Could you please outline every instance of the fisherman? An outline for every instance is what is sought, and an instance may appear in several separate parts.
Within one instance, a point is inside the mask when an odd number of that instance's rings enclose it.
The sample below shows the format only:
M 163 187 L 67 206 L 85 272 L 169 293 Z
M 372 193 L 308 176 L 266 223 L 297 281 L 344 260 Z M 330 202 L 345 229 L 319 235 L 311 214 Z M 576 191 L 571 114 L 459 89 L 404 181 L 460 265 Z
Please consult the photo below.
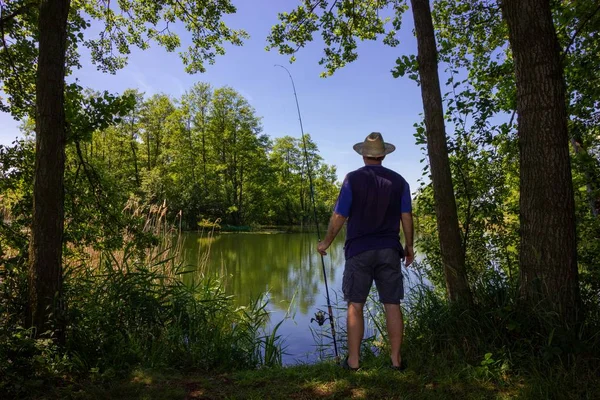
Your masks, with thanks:
M 364 332 L 363 309 L 374 279 L 379 295 L 380 301 L 384 304 L 389 341 L 391 346 L 391 368 L 401 371 L 405 368 L 401 355 L 401 347 L 403 335 L 403 319 L 400 303 L 404 296 L 403 277 L 401 270 L 401 260 L 404 259 L 407 268 L 414 260 L 412 206 L 409 186 L 403 176 L 381 165 L 385 156 L 395 150 L 395 146 L 385 142 L 380 132 L 371 132 L 364 141 L 353 146 L 354 150 L 363 157 L 365 166 L 347 174 L 342 185 L 325 237 L 318 245 L 318 252 L 323 256 L 347 220 L 348 222 L 344 250 L 346 259 L 342 287 L 344 298 L 348 303 L 347 321 L 348 353 L 342 364 L 345 369 L 355 370 L 359 369 L 360 347 Z M 405 250 L 400 243 L 400 222 L 405 236 Z

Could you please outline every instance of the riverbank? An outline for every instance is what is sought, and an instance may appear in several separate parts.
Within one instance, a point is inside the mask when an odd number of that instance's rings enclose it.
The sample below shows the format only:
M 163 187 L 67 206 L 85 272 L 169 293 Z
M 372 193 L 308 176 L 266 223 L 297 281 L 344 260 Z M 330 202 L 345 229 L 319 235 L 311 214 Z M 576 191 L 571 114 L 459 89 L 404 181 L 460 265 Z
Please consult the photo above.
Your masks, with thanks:
M 402 373 L 389 370 L 383 360 L 376 359 L 368 360 L 359 372 L 351 372 L 343 370 L 332 362 L 283 368 L 268 368 L 230 373 L 182 372 L 161 373 L 149 370 L 136 370 L 128 378 L 101 384 L 88 381 L 74 383 L 55 390 L 50 394 L 46 391 L 36 399 L 173 399 L 404 399 L 507 399 L 511 398 L 534 399 L 594 399 L 600 395 L 600 385 L 593 375 L 558 367 L 550 371 L 539 371 L 526 374 L 503 374 L 495 376 L 479 366 L 464 364 L 454 364 L 445 359 L 432 358 L 429 363 L 415 365 Z
M 258 224 L 248 225 L 233 225 L 221 223 L 219 220 L 214 221 L 205 219 L 198 223 L 198 226 L 194 229 L 184 229 L 185 232 L 197 232 L 198 230 L 203 232 L 226 233 L 308 233 L 317 233 L 317 226 L 313 224 L 285 225 L 262 225 Z M 321 231 L 327 227 L 327 221 L 319 221 L 319 231 Z

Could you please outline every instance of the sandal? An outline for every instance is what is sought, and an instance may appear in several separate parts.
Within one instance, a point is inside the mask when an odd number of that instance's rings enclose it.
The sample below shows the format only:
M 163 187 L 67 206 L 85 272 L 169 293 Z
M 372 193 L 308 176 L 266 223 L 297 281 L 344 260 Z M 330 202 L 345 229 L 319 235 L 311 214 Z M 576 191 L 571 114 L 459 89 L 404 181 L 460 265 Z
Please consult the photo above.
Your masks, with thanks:
M 395 366 L 391 365 L 390 367 L 393 371 L 402 372 L 405 370 L 406 370 L 407 366 L 404 360 L 401 360 L 401 361 L 399 366 Z
M 348 355 L 342 362 L 340 365 L 343 369 L 355 372 L 356 371 L 357 371 L 361 368 L 353 368 L 349 366 L 348 361 Z

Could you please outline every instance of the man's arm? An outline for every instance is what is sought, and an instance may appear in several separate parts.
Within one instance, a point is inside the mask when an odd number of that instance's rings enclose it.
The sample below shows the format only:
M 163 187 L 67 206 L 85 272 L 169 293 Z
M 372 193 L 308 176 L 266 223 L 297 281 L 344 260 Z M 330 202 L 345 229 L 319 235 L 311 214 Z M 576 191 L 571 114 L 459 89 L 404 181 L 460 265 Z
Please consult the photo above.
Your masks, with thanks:
M 405 239 L 405 264 L 407 267 L 411 265 L 414 260 L 413 237 L 414 233 L 413 226 L 413 221 L 412 212 L 406 213 L 401 213 L 401 222 L 404 235 Z
M 325 238 L 318 244 L 317 251 L 322 255 L 327 255 L 326 251 L 333 241 L 343 226 L 347 218 L 335 212 L 331 216 L 329 223 L 327 232 Z

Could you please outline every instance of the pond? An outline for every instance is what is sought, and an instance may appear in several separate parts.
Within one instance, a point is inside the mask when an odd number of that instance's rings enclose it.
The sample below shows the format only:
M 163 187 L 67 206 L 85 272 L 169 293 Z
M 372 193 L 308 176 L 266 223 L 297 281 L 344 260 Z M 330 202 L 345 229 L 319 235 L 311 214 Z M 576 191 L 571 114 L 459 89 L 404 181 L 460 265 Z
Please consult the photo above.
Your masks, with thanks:
M 239 305 L 245 305 L 262 294 L 267 292 L 271 314 L 268 330 L 285 319 L 278 331 L 284 342 L 285 353 L 282 362 L 287 365 L 299 362 L 313 362 L 321 357 L 330 355 L 333 351 L 330 339 L 324 338 L 324 344 L 328 346 L 323 354 L 323 347 L 319 346 L 314 334 L 329 328 L 329 321 L 322 327 L 310 320 L 318 310 L 327 311 L 324 280 L 320 255 L 316 251 L 317 240 L 315 233 L 222 233 L 212 237 L 195 233 L 188 233 L 184 235 L 183 250 L 184 261 L 191 265 L 204 265 L 207 273 L 220 276 L 225 286 L 226 292 L 234 296 L 234 301 Z M 344 304 L 341 289 L 344 264 L 343 233 L 333 243 L 324 259 L 332 304 L 340 308 L 334 310 L 337 331 L 345 330 L 345 323 Z

